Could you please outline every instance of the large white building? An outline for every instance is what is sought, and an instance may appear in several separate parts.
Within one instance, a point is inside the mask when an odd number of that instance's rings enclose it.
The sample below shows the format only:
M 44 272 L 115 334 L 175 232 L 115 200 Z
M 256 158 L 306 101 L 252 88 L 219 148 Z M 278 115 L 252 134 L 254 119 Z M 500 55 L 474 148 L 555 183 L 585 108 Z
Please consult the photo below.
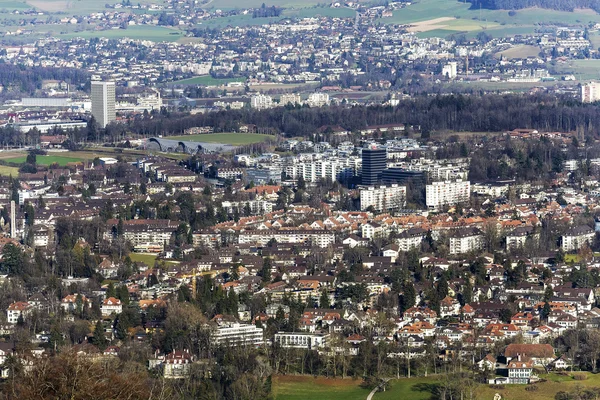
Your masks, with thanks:
M 285 166 L 284 171 L 287 177 L 296 180 L 301 176 L 307 182 L 318 182 L 324 179 L 331 181 L 342 180 L 351 178 L 361 168 L 361 160 L 357 157 L 350 157 L 340 158 L 336 157 L 322 160 L 308 160 L 304 162 L 296 162 Z
M 115 82 L 91 81 L 92 114 L 95 118 L 98 124 L 103 128 L 104 128 L 112 121 L 116 120 L 115 105 Z
M 257 109 L 261 110 L 262 109 L 267 109 L 272 107 L 273 103 L 271 96 L 269 96 L 261 94 L 257 94 L 257 95 L 251 97 L 251 107 Z
M 442 182 L 434 182 L 431 184 L 426 186 L 426 204 L 429 209 L 437 210 L 446 205 L 454 205 L 459 203 L 468 202 L 470 197 L 470 182 L 468 181 L 457 180 L 453 182 L 448 181 Z
M 457 74 L 457 62 L 449 62 L 448 64 L 444 65 L 442 71 L 442 75 L 448 78 L 448 79 L 452 79 L 456 78 Z
M 566 233 L 561 237 L 561 242 L 562 250 L 566 252 L 578 250 L 583 247 L 587 244 L 590 245 L 593 243 L 595 236 L 594 230 L 587 226 L 578 226 L 572 228 Z
M 264 338 L 263 329 L 251 324 L 229 323 L 225 323 L 217 327 L 213 332 L 212 339 L 216 345 L 226 345 L 226 344 L 234 346 L 241 345 L 252 345 L 259 346 L 264 344 Z
M 479 229 L 473 228 L 466 228 L 454 232 L 449 241 L 450 243 L 449 253 L 453 255 L 461 254 L 465 254 L 482 248 L 484 243 L 482 233 Z
M 587 103 L 594 102 L 600 100 L 600 83 L 596 82 L 591 82 L 581 86 L 581 102 Z
M 277 332 L 274 337 L 274 342 L 284 348 L 296 348 L 310 350 L 314 350 L 319 348 L 325 346 L 330 335 L 329 333 L 319 332 Z
M 371 186 L 360 189 L 360 200 L 361 210 L 365 210 L 372 206 L 375 211 L 380 212 L 386 210 L 396 210 L 404 207 L 406 200 L 406 187 L 395 184 L 388 186 L 379 186 L 377 187 Z
M 282 107 L 288 104 L 296 105 L 297 104 L 301 104 L 302 102 L 300 95 L 292 93 L 293 94 L 283 94 L 280 96 L 279 103 Z
M 318 93 L 313 93 L 308 96 L 307 102 L 310 107 L 320 107 L 324 106 L 329 105 L 330 99 L 329 100 L 329 95 L 325 93 L 317 92 Z

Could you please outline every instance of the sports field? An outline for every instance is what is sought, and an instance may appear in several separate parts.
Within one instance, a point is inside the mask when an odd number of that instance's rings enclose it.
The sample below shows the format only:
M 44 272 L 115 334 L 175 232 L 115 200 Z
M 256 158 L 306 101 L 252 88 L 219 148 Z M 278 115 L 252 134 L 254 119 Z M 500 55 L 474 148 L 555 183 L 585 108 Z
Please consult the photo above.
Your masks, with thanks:
M 36 158 L 36 163 L 40 165 L 48 166 L 56 163 L 61 166 L 65 166 L 69 163 L 73 163 L 82 162 L 83 160 L 82 158 L 68 157 L 64 156 L 48 155 L 38 155 Z M 20 157 L 6 159 L 6 161 L 12 163 L 21 164 L 26 162 L 26 156 L 22 156 Z
M 273 378 L 272 388 L 275 400 L 306 400 L 310 399 L 321 400 L 365 400 L 371 390 L 360 388 L 361 380 L 343 379 L 329 379 L 322 377 L 317 378 L 304 376 L 277 376 Z
M 236 145 L 244 145 L 263 142 L 269 139 L 275 139 L 275 137 L 271 135 L 248 133 L 216 133 L 212 134 L 187 135 L 177 136 L 171 136 L 165 137 L 165 139 L 197 142 L 214 143 Z

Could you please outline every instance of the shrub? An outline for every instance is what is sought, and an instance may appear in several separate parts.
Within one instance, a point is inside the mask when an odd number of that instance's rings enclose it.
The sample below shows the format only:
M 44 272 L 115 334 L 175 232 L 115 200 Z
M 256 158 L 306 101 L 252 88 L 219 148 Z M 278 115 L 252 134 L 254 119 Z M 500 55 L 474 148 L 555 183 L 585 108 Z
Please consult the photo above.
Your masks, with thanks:
M 510 10 L 508 13 L 509 16 L 512 17 L 516 16 L 517 14 L 518 13 L 514 10 Z
M 587 379 L 587 375 L 585 374 L 574 374 L 573 377 L 576 380 L 582 381 Z
M 538 386 L 536 385 L 529 385 L 525 387 L 525 390 L 528 391 L 536 391 L 538 390 Z
M 500 384 L 493 384 L 489 386 L 493 389 L 501 390 L 505 389 L 505 386 Z

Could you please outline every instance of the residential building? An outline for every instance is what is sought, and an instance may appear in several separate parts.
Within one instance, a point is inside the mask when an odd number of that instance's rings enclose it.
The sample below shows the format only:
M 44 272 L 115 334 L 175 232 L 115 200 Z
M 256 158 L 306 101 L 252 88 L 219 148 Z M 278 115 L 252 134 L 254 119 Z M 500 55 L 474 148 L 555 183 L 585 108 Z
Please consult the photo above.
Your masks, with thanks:
M 7 322 L 10 324 L 16 324 L 21 316 L 24 318 L 30 313 L 32 312 L 33 308 L 28 302 L 15 302 L 10 304 L 7 310 Z
M 427 207 L 434 210 L 438 210 L 444 206 L 450 206 L 469 201 L 470 195 L 470 182 L 468 181 L 457 180 L 453 182 L 449 181 L 441 182 L 434 182 L 426 186 L 426 203 Z
M 577 226 L 572 228 L 566 233 L 561 237 L 561 244 L 562 250 L 566 252 L 579 250 L 581 248 L 586 244 L 590 245 L 593 241 L 595 237 L 595 233 L 593 229 L 587 226 Z
M 163 362 L 163 374 L 164 378 L 171 379 L 181 379 L 187 377 L 189 374 L 193 359 L 191 355 L 188 350 L 183 351 L 174 351 L 166 356 Z
M 264 344 L 264 333 L 262 328 L 259 328 L 252 324 L 230 323 L 225 322 L 221 325 L 216 327 L 213 333 L 212 339 L 216 345 L 250 345 L 259 346 Z
M 110 298 L 104 299 L 100 307 L 101 313 L 103 317 L 107 317 L 114 313 L 115 314 L 120 314 L 122 311 L 122 301 L 113 297 L 108 297 Z
M 360 189 L 360 204 L 361 210 L 365 210 L 371 207 L 376 211 L 380 212 L 386 210 L 396 210 L 404 207 L 406 199 L 406 187 L 395 184 L 387 186 L 371 186 Z
M 268 109 L 272 107 L 273 103 L 272 97 L 267 95 L 259 94 L 256 95 L 251 97 L 251 107 L 259 110 Z
M 100 127 L 104 128 L 112 121 L 116 120 L 115 105 L 115 82 L 91 81 L 92 114 Z
M 481 249 L 483 246 L 483 234 L 478 228 L 465 228 L 455 231 L 450 238 L 450 247 L 449 251 L 452 255 L 469 253 L 469 252 Z
M 315 350 L 324 346 L 325 346 L 329 338 L 329 333 L 319 332 L 279 332 L 274 335 L 274 342 L 284 348 L 296 348 L 308 350 Z
M 528 384 L 530 380 L 532 374 L 533 368 L 533 363 L 531 360 L 527 360 L 519 356 L 518 358 L 510 361 L 507 366 L 508 372 L 509 384 Z
M 591 82 L 581 86 L 581 101 L 584 103 L 588 103 L 595 102 L 600 100 L 600 83 L 596 82 Z

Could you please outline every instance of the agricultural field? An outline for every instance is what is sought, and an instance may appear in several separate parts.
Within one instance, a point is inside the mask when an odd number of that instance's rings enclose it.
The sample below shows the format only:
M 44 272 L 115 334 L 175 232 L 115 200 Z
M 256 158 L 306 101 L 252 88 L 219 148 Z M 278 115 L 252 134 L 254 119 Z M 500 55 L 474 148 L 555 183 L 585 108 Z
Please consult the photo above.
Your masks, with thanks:
M 164 137 L 165 139 L 187 141 L 210 143 L 214 143 L 234 145 L 244 145 L 263 142 L 269 139 L 274 139 L 275 137 L 271 135 L 248 133 L 215 133 L 213 134 L 185 135 L 179 136 L 172 136 Z
M 209 1 L 201 5 L 204 8 L 210 9 L 211 8 L 218 8 L 224 10 L 228 10 L 242 8 L 258 8 L 265 2 L 262 0 L 246 0 L 242 2 L 239 0 L 207 0 Z M 305 8 L 314 6 L 323 2 L 317 0 L 271 0 L 265 4 L 269 6 L 275 6 L 287 8 Z
M 137 40 L 148 40 L 156 42 L 167 41 L 176 41 L 184 36 L 184 32 L 177 29 L 155 26 L 141 26 L 131 26 L 126 29 L 115 29 L 99 31 L 91 31 L 71 32 L 64 34 L 59 34 L 58 37 L 65 38 L 81 37 L 87 39 L 95 37 L 102 37 L 112 39 L 127 38 Z
M 553 68 L 557 73 L 564 74 L 572 74 L 580 81 L 592 80 L 600 78 L 600 60 L 596 59 L 587 59 L 585 60 L 570 60 L 565 63 L 557 63 Z
M 321 400 L 365 400 L 371 390 L 365 389 L 360 387 L 361 380 L 343 379 L 329 379 L 322 377 L 317 378 L 304 376 L 277 376 L 273 378 L 272 388 L 275 400 L 306 400 L 310 399 Z
M 105 4 L 113 4 L 120 3 L 122 0 L 106 0 L 101 2 L 92 0 L 27 0 L 26 2 L 28 9 L 34 7 L 39 10 L 50 12 L 67 12 L 71 15 L 81 15 L 88 14 L 92 12 L 98 12 L 106 10 Z M 144 4 L 154 3 L 155 4 L 164 4 L 163 0 L 144 0 Z M 17 2 L 14 0 L 6 0 L 6 2 Z M 2 0 L 0 3 L 0 10 L 2 7 Z
M 134 262 L 140 262 L 144 263 L 150 267 L 153 267 L 157 258 L 157 254 L 143 253 L 130 253 L 129 255 L 130 259 Z M 170 261 L 165 261 L 165 265 L 171 265 L 178 264 L 178 262 Z
M 506 35 L 533 32 L 539 25 L 557 23 L 563 25 L 567 24 L 583 26 L 592 23 L 600 22 L 600 15 L 586 10 L 577 10 L 573 12 L 567 12 L 534 8 L 530 9 L 518 10 L 515 16 L 509 16 L 507 10 L 488 10 L 470 9 L 470 3 L 452 0 L 421 0 L 404 8 L 394 11 L 394 15 L 390 18 L 381 19 L 384 24 L 426 24 L 433 25 L 428 21 L 434 21 L 435 29 L 439 33 L 448 35 L 446 31 L 463 32 L 479 32 L 484 31 L 494 37 Z M 418 36 L 429 36 L 422 33 Z M 516 31 L 511 30 L 516 27 Z
M 498 53 L 497 52 L 496 57 L 500 57 L 501 56 L 508 59 L 519 58 L 535 57 L 540 53 L 540 49 L 538 46 L 526 45 L 520 45 Z

